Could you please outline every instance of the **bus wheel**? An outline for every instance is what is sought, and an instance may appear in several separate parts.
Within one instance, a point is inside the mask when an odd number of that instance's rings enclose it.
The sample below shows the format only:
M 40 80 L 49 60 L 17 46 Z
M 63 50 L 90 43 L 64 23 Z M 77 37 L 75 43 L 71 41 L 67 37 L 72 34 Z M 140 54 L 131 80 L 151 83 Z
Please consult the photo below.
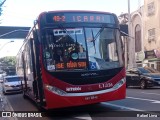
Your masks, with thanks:
M 145 89 L 146 87 L 146 83 L 143 79 L 140 83 L 140 87 L 141 89 Z
M 42 107 L 39 103 L 37 103 L 37 107 L 40 112 L 45 112 L 46 110 L 46 109 Z

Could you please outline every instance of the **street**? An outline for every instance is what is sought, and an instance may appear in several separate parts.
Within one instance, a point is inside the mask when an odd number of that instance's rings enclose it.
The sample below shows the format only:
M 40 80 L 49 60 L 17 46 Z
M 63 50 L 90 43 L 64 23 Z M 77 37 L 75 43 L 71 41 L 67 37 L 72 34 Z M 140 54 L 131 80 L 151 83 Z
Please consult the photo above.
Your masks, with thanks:
M 159 119 L 156 117 L 160 117 L 160 88 L 153 87 L 155 88 L 144 89 L 144 90 L 137 88 L 127 88 L 127 96 L 125 100 L 121 100 L 108 102 L 104 102 L 99 104 L 91 105 L 76 107 L 61 109 L 51 111 L 49 111 L 53 113 L 50 117 L 50 114 L 46 115 L 46 117 L 39 118 L 37 119 L 44 120 L 50 120 L 54 119 L 67 120 L 105 120 L 103 119 L 112 120 L 116 120 L 114 119 L 121 120 L 125 120 L 129 119 L 133 120 L 138 119 L 149 119 L 155 120 Z M 11 111 L 13 110 L 18 112 L 22 111 L 33 112 L 38 112 L 38 110 L 34 103 L 29 100 L 30 99 L 25 99 L 23 98 L 21 93 L 17 93 L 19 94 L 11 94 L 3 96 L 3 98 L 6 98 L 9 103 Z M 28 120 L 28 118 L 27 118 L 18 117 L 13 120 Z M 54 116 L 54 114 L 57 114 L 61 116 Z M 33 120 L 37 118 L 32 118 Z

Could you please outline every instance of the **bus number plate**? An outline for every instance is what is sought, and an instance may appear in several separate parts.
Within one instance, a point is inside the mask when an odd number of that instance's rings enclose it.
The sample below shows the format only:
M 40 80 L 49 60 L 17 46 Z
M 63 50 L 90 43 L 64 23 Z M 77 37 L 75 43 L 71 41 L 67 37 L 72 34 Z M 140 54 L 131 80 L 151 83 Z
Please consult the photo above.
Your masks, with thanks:
M 98 99 L 98 96 L 89 96 L 85 97 L 85 100 L 93 100 Z

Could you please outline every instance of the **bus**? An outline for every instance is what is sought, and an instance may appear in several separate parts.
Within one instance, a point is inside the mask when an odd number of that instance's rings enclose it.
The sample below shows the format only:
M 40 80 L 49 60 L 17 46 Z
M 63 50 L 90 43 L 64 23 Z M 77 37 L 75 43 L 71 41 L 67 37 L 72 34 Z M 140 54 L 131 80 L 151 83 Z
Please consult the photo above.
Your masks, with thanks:
M 52 109 L 76 106 L 92 104 L 109 101 L 124 99 L 126 96 L 126 86 L 125 71 L 123 55 L 124 54 L 119 25 L 118 19 L 115 14 L 106 12 L 92 11 L 50 11 L 41 13 L 38 17 L 34 22 L 34 26 L 30 30 L 25 40 L 16 57 L 17 61 L 16 66 L 16 70 L 18 75 L 24 78 L 23 82 L 23 97 L 26 98 L 27 97 L 35 101 L 38 106 L 47 110 Z

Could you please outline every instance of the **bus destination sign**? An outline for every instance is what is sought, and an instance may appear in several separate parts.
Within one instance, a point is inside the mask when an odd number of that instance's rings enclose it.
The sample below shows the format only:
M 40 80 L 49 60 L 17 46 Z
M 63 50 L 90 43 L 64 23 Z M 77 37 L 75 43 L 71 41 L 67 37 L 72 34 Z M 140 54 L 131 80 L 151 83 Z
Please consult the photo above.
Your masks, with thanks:
M 90 13 L 48 13 L 46 17 L 46 22 L 49 23 L 64 23 L 79 22 L 84 22 L 99 23 L 108 23 L 115 24 L 115 22 L 114 15 L 110 14 Z

